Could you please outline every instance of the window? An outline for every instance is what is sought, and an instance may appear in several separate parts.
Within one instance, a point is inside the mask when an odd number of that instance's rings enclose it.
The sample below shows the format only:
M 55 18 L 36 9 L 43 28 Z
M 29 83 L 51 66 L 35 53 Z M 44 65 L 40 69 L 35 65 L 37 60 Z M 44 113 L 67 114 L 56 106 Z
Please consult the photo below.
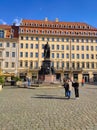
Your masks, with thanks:
M 82 51 L 84 51 L 84 46 L 81 46 Z
M 79 50 L 79 46 L 76 46 L 76 50 Z
M 59 38 L 57 38 L 58 43 L 59 42 Z
M 34 45 L 36 46 L 36 49 L 38 49 L 38 44 Z
M 16 47 L 16 43 L 13 43 L 12 46 L 13 47 L 15 48 Z
M 72 50 L 74 50 L 74 45 L 72 45 Z
M 66 42 L 69 42 L 69 38 L 66 38 Z
M 28 36 L 27 35 L 26 40 L 28 40 Z
M 77 62 L 77 68 L 80 68 L 80 64 L 81 63 Z
M 69 69 L 69 62 L 66 62 L 66 68 Z
M 40 38 L 36 37 L 36 41 L 40 40 L 38 39 Z
M 26 43 L 26 50 L 28 47 L 28 43 Z
M 92 62 L 91 65 L 92 68 L 94 68 L 94 62 Z
M 72 68 L 75 68 L 75 63 L 73 61 L 72 65 Z
M 57 50 L 59 50 L 59 45 L 57 45 Z
M 89 62 L 86 63 L 86 68 L 89 68 Z
M 33 49 L 33 44 L 30 44 L 30 48 Z
M 25 52 L 25 57 L 28 57 L 28 52 Z
M 88 43 L 88 39 L 86 39 L 87 44 Z
M 35 53 L 35 57 L 38 58 L 38 53 Z
M 94 49 L 93 45 L 92 47 L 91 45 L 91 51 L 95 50 Z
M 86 50 L 88 51 L 89 50 L 89 46 L 86 46 Z
M 86 59 L 89 59 L 89 54 L 86 54 Z
M 23 43 L 21 43 L 20 46 L 20 48 L 23 48 Z
M 24 62 L 20 61 L 20 67 L 23 67 L 23 63 Z
M 28 61 L 25 61 L 25 67 L 28 67 Z
M 49 41 L 49 38 L 47 38 L 47 41 Z
M 76 56 L 78 60 L 80 57 L 80 55 L 78 54 Z
M 84 43 L 84 39 L 81 39 L 81 42 Z
M 9 57 L 9 52 L 6 52 L 6 57 Z
M 94 59 L 94 55 L 92 53 L 91 55 L 91 59 Z
M 23 40 L 23 36 L 21 36 L 21 40 Z
M 64 62 L 62 62 L 62 68 L 64 68 Z
M 64 42 L 64 38 L 62 38 L 62 42 Z
M 64 45 L 61 45 L 61 49 L 64 50 Z
M 36 60 L 35 64 L 35 68 L 38 68 L 38 62 Z
M 23 52 L 20 52 L 20 57 L 23 57 Z
M 0 38 L 4 38 L 4 31 L 2 30 L 0 30 Z
M 84 59 L 84 54 L 82 54 L 82 59 Z
M 67 58 L 69 58 L 69 54 L 67 52 L 66 57 Z
M 6 43 L 6 47 L 10 47 L 10 43 Z
M 31 40 L 33 40 L 33 37 L 31 37 Z
M 76 43 L 79 43 L 79 39 L 75 40 L 78 42 Z
M 30 68 L 33 68 L 33 62 L 31 60 L 30 64 Z
M 64 54 L 62 52 L 62 58 L 64 58 Z
M 57 53 L 57 58 L 59 58 L 59 53 Z
M 33 52 L 30 52 L 30 57 L 33 57 Z
M 52 41 L 54 41 L 54 38 L 52 38 Z
M 85 66 L 85 63 L 83 61 L 82 63 L 82 68 L 86 67 Z
M 74 39 L 72 39 L 72 42 L 74 42 Z
M 12 57 L 15 57 L 15 52 L 12 52 Z
M 15 67 L 15 63 L 13 61 L 11 66 L 12 66 L 13 69 Z
M 54 53 L 52 53 L 52 58 L 54 58 Z
M 69 45 L 66 45 L 66 50 L 69 50 Z
M 72 59 L 76 58 L 75 57 L 74 53 L 73 55 L 72 53 Z
M 54 45 L 52 45 L 52 50 L 54 50 Z
M 42 37 L 42 41 L 44 41 L 44 37 Z
M 97 53 L 96 55 L 96 60 L 97 58 Z
M 8 68 L 9 65 L 8 62 L 5 62 L 5 68 Z

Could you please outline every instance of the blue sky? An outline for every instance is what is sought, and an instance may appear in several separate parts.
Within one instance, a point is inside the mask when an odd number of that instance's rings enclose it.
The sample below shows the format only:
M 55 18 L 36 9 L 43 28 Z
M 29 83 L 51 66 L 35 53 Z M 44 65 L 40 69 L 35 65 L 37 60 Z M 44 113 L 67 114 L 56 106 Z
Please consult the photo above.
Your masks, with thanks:
M 97 0 L 61 0 L 0 0 L 0 24 L 3 23 L 12 24 L 15 20 L 18 24 L 21 19 L 31 19 L 44 20 L 45 17 L 48 17 L 49 20 L 55 20 L 55 18 L 59 18 L 59 21 L 63 21 L 78 22 L 85 22 L 93 26 L 97 27 Z

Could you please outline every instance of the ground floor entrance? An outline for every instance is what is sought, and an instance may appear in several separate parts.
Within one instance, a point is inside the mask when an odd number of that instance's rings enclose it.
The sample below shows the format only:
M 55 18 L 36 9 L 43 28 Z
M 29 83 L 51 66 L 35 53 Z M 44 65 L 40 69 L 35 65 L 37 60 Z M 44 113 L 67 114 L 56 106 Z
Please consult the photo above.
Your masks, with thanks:
M 89 74 L 83 74 L 83 76 L 85 83 L 88 83 L 89 81 Z

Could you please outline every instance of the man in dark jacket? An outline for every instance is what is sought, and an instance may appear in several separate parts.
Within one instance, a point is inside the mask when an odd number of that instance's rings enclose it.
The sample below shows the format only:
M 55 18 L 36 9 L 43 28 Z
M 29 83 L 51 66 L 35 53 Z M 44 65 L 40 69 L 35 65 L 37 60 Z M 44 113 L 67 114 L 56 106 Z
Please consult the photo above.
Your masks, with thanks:
M 75 96 L 78 100 L 79 96 L 79 84 L 77 80 L 75 80 L 72 85 L 74 88 L 75 94 Z

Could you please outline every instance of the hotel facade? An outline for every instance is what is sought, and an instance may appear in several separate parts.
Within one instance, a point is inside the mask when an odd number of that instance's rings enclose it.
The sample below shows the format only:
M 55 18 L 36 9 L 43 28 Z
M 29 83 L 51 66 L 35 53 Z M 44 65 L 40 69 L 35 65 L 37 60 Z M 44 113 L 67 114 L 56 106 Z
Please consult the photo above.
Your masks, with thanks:
M 57 80 L 61 80 L 65 77 L 66 78 L 70 77 L 72 75 L 74 80 L 76 78 L 80 83 L 83 77 L 84 78 L 86 83 L 87 82 L 97 82 L 97 28 L 91 26 L 85 23 L 77 22 L 61 22 L 57 19 L 54 21 L 49 21 L 46 17 L 45 20 L 27 20 L 23 19 L 21 23 L 18 27 L 14 25 L 10 26 L 10 27 L 6 25 L 0 25 L 0 44 L 2 44 L 2 48 L 0 45 L 0 53 L 2 52 L 1 58 L 0 61 L 0 65 L 3 72 L 11 72 L 22 77 L 26 75 L 28 75 L 34 79 L 38 79 L 38 72 L 41 67 L 42 63 L 44 59 L 44 45 L 48 42 L 50 46 L 50 59 L 52 62 L 52 66 L 54 66 Z M 8 28 L 10 28 L 9 31 L 10 29 L 9 37 L 5 37 L 8 35 Z M 7 26 L 7 29 L 6 27 L 4 28 L 3 26 Z M 10 43 L 10 46 L 7 44 Z

